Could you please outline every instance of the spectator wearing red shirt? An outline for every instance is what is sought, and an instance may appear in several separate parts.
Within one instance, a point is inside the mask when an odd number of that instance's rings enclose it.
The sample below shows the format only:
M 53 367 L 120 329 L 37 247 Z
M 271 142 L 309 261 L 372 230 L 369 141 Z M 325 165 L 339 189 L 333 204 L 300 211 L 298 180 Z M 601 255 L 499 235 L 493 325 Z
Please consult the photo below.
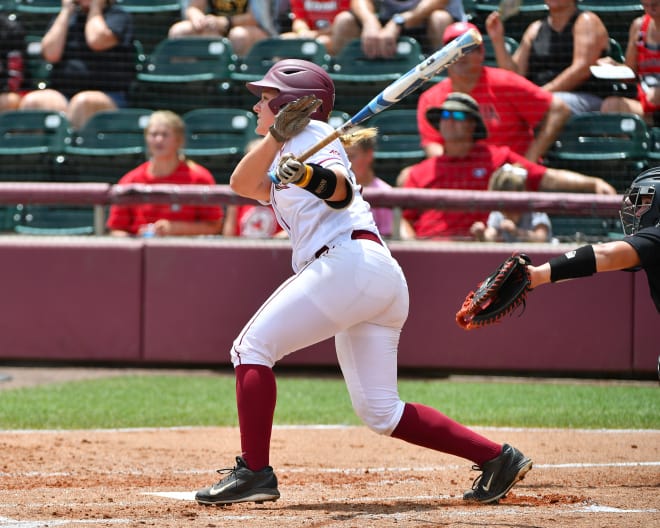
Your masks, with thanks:
M 168 111 L 157 111 L 151 115 L 145 131 L 145 136 L 150 159 L 129 172 L 120 179 L 119 184 L 165 184 L 188 185 L 215 185 L 215 180 L 207 169 L 187 159 L 181 153 L 185 139 L 184 121 L 175 113 Z M 221 232 L 223 213 L 219 206 L 203 206 L 180 204 L 143 203 L 134 205 L 113 205 L 110 210 L 107 226 L 113 236 L 172 236 L 215 235 Z
M 429 122 L 426 117 L 428 109 L 440 107 L 450 92 L 462 92 L 471 95 L 478 103 L 482 117 L 488 129 L 488 144 L 507 146 L 514 152 L 534 162 L 539 161 L 556 138 L 570 115 L 570 109 L 561 99 L 514 72 L 484 65 L 485 50 L 482 46 L 448 67 L 448 78 L 442 80 L 420 95 L 417 117 L 422 145 L 429 158 L 443 153 L 443 137 L 436 124 Z M 477 29 L 472 23 L 457 22 L 447 27 L 442 39 L 446 43 L 472 29 Z
M 413 166 L 404 185 L 411 188 L 487 190 L 490 177 L 495 170 L 507 163 L 520 165 L 527 170 L 526 191 L 550 191 L 587 192 L 603 194 L 616 194 L 616 189 L 600 178 L 583 175 L 572 171 L 549 168 L 530 161 L 505 146 L 497 146 L 487 143 L 488 131 L 476 100 L 464 93 L 450 93 L 440 107 L 428 109 L 426 117 L 430 123 L 434 123 L 446 141 L 444 154 L 423 161 Z M 404 211 L 404 217 L 413 225 L 417 238 L 473 239 L 469 229 L 475 221 L 487 222 L 488 211 L 457 211 L 408 209 Z
M 292 21 L 291 32 L 282 33 L 281 38 L 310 38 L 315 39 L 322 44 L 330 54 L 334 54 L 333 43 L 331 36 L 333 23 L 335 18 L 340 12 L 349 10 L 350 6 L 350 0 L 316 0 L 312 2 L 301 0 L 290 0 L 290 8 L 293 16 Z

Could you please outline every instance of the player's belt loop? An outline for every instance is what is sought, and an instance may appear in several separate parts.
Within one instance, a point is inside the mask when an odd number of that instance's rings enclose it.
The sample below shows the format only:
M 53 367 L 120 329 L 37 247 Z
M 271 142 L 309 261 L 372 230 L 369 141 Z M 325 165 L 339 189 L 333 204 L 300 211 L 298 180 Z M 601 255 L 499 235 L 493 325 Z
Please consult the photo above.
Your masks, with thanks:
M 381 239 L 374 233 L 370 231 L 366 230 L 354 230 L 351 234 L 351 239 L 354 240 L 363 239 L 370 240 L 379 244 L 379 245 L 383 245 Z M 315 252 L 315 258 L 318 258 L 327 251 L 329 250 L 329 246 L 325 245 Z

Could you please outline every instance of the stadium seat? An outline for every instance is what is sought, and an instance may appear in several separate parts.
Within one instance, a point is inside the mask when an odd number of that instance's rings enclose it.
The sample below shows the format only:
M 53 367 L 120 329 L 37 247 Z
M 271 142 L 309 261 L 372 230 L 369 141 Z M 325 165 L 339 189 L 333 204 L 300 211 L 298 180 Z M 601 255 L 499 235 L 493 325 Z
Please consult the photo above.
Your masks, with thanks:
M 548 10 L 544 0 L 524 0 L 521 4 L 519 13 L 510 17 L 505 22 L 505 30 L 507 35 L 519 42 L 527 26 L 533 21 L 546 16 Z M 473 10 L 474 16 L 473 22 L 481 29 L 485 36 L 484 23 L 486 18 L 491 12 L 499 9 L 500 0 L 476 0 Z
M 181 113 L 201 107 L 228 106 L 231 88 L 230 73 L 234 68 L 238 59 L 228 39 L 221 37 L 192 37 L 188 38 L 166 39 L 160 42 L 154 51 L 150 54 L 129 91 L 130 106 L 156 109 L 165 108 Z
M 388 59 L 378 58 L 369 58 L 363 52 L 360 39 L 355 39 L 348 43 L 342 51 L 334 57 L 330 74 L 335 84 L 336 92 L 335 107 L 347 112 L 352 115 L 373 99 L 381 91 L 388 85 L 419 64 L 424 58 L 419 42 L 409 37 L 400 37 L 398 41 L 396 55 Z M 419 94 L 419 89 L 396 104 L 400 107 L 415 108 Z
M 350 115 L 348 113 L 337 110 L 332 110 L 329 117 L 328 122 L 333 128 L 337 128 L 345 123 L 350 119 Z
M 648 128 L 642 118 L 635 114 L 616 114 L 595 112 L 573 116 L 565 125 L 560 135 L 546 155 L 546 164 L 551 167 L 564 168 L 603 178 L 610 183 L 620 192 L 626 189 L 634 177 L 647 166 L 648 155 L 651 144 Z
M 40 235 L 46 235 L 50 236 L 57 235 L 65 236 L 82 235 L 94 235 L 94 207 L 89 207 L 28 205 L 19 206 L 20 213 L 15 216 L 14 231 L 19 234 Z
M 484 63 L 485 65 L 497 67 L 497 62 L 492 42 L 488 35 L 484 35 L 483 38 L 484 52 L 485 50 Z M 505 48 L 509 54 L 513 54 L 519 46 L 519 42 L 513 38 L 505 35 L 504 40 Z
M 183 117 L 186 127 L 186 142 L 184 151 L 186 156 L 210 170 L 218 184 L 228 184 L 230 175 L 235 166 L 242 157 L 247 143 L 252 139 L 258 137 L 254 131 L 256 124 L 256 115 L 247 110 L 227 108 L 200 108 L 186 113 Z
M 261 79 L 271 66 L 280 59 L 288 58 L 308 60 L 328 70 L 330 66 L 331 58 L 323 45 L 314 39 L 301 38 L 293 39 L 285 39 L 274 37 L 261 40 L 254 43 L 246 55 L 236 63 L 235 67 L 230 76 L 239 98 L 239 107 L 246 109 L 250 109 L 256 101 L 254 95 L 245 88 L 245 83 Z
M 132 14 L 134 34 L 134 38 L 143 43 L 145 54 L 150 54 L 161 41 L 167 37 L 170 26 L 182 19 L 182 8 L 183 0 L 116 0 L 116 4 Z
M 0 0 L 0 12 L 3 13 L 11 13 L 15 11 L 16 9 L 16 1 L 14 0 Z
M 100 182 L 115 183 L 127 172 L 146 160 L 144 133 L 152 109 L 124 108 L 116 110 L 99 112 L 93 115 L 81 130 L 76 133 L 71 144 L 65 148 L 69 164 L 75 173 L 78 182 Z
M 14 0 L 15 4 L 15 11 L 27 35 L 43 36 L 51 19 L 60 12 L 62 4 L 61 0 Z
M 364 126 L 378 127 L 377 145 L 374 154 L 374 169 L 377 175 L 391 185 L 395 186 L 397 177 L 402 168 L 420 161 L 425 158 L 425 153 L 421 146 L 421 142 L 416 118 L 416 109 L 400 109 L 394 108 L 376 115 Z
M 623 231 L 620 220 L 615 218 L 604 218 L 593 216 L 578 216 L 550 215 L 550 220 L 552 223 L 552 234 L 553 238 L 560 242 L 575 244 L 581 244 L 601 242 L 605 242 L 618 239 L 623 236 Z
M 654 127 L 649 128 L 650 138 L 650 145 L 648 153 L 648 163 L 649 167 L 654 167 L 660 165 L 660 127 Z
M 21 111 L 7 111 L 0 113 L 0 181 L 51 181 L 59 179 L 64 168 L 65 159 L 64 155 L 65 147 L 71 139 L 71 126 L 63 113 L 41 110 L 23 110 Z

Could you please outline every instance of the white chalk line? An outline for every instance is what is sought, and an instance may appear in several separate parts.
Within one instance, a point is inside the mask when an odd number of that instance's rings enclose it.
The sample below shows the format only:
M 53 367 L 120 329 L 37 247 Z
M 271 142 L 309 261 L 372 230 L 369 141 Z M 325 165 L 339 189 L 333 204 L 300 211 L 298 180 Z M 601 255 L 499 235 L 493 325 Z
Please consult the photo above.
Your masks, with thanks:
M 198 431 L 215 429 L 236 428 L 232 426 L 175 426 L 173 427 L 147 427 L 125 428 L 89 429 L 14 429 L 6 430 L 0 429 L 0 434 L 45 434 L 90 433 L 123 433 L 146 432 L 177 431 Z M 557 428 L 527 427 L 508 427 L 482 426 L 478 424 L 465 424 L 471 428 L 487 431 L 504 432 L 565 432 L 603 434 L 660 434 L 660 429 L 611 429 Z M 273 430 L 341 430 L 364 429 L 364 426 L 339 424 L 311 424 L 309 425 L 274 425 Z
M 453 464 L 447 464 L 424 467 L 376 467 L 354 468 L 314 468 L 314 472 L 318 474 L 360 474 L 399 473 L 425 473 L 449 470 L 461 470 L 465 465 Z M 570 463 L 548 464 L 534 463 L 534 469 L 584 469 L 595 468 L 660 467 L 660 461 L 639 461 L 635 462 Z M 159 471 L 125 470 L 100 470 L 95 473 L 99 475 L 114 476 L 118 475 L 139 476 L 164 474 L 187 475 L 198 475 L 207 474 L 215 470 L 211 468 L 207 469 L 168 470 L 164 469 Z M 76 476 L 76 472 L 52 472 L 29 471 L 25 472 L 0 472 L 0 477 L 28 478 L 70 477 Z M 307 466 L 298 468 L 289 468 L 279 472 L 284 473 L 305 473 L 311 471 Z

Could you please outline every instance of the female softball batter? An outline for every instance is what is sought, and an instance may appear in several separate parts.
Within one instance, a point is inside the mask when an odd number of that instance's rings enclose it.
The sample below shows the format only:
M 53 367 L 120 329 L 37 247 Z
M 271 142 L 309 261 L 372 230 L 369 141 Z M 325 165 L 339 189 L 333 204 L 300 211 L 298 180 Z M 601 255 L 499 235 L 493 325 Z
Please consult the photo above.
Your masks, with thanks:
M 471 460 L 481 473 L 463 499 L 487 503 L 497 501 L 532 468 L 532 461 L 512 446 L 496 444 L 428 406 L 400 401 L 397 388 L 397 349 L 401 330 L 408 314 L 408 289 L 402 270 L 381 239 L 367 203 L 362 198 L 341 141 L 335 140 L 303 163 L 293 158 L 334 130 L 326 123 L 334 102 L 334 83 L 323 69 L 307 61 L 287 59 L 274 64 L 263 79 L 246 85 L 259 99 L 253 108 L 258 117 L 256 132 L 265 138 L 238 163 L 231 177 L 231 187 L 238 194 L 272 204 L 280 225 L 288 232 L 292 246 L 294 275 L 282 284 L 258 310 L 233 343 L 231 358 L 235 368 L 237 401 L 242 453 L 233 469 L 219 470 L 225 476 L 218 483 L 197 492 L 196 501 L 201 504 L 274 501 L 280 497 L 274 471 L 269 465 L 269 448 L 276 398 L 276 384 L 272 366 L 287 354 L 334 336 L 337 356 L 356 413 L 370 429 L 411 443 Z

